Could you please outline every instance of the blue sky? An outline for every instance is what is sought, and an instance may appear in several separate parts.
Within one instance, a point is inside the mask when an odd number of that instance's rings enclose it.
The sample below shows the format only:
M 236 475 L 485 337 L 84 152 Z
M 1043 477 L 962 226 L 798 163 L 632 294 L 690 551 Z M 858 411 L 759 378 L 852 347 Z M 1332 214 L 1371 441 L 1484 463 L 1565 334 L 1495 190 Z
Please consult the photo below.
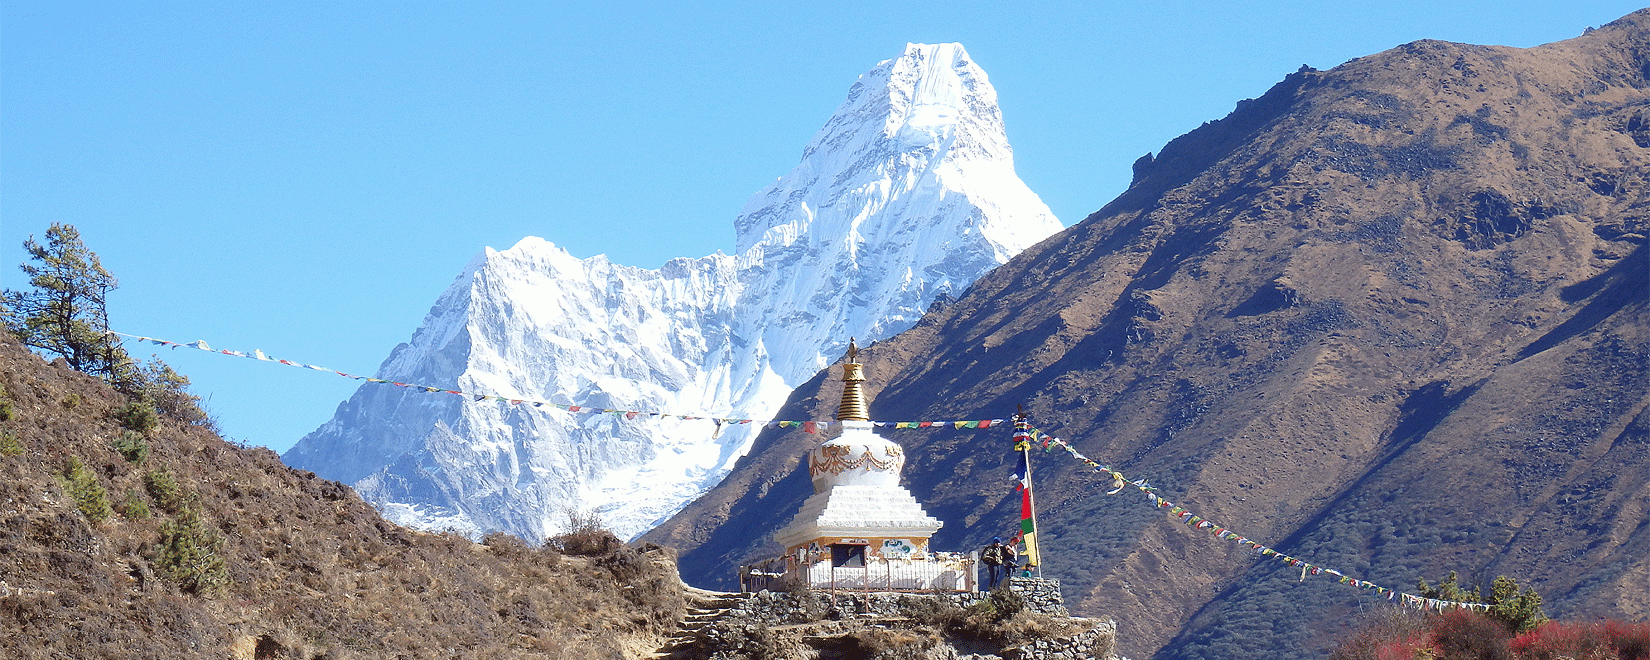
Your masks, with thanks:
M 1629 2 L 1578 0 L 1569 2 L 1280 2 L 1253 9 L 1241 3 L 743 2 L 704 7 L 691 3 L 101 3 L 9 1 L 0 6 L 0 285 L 21 288 L 22 241 L 56 221 L 74 224 L 122 284 L 109 298 L 113 326 L 123 332 L 251 350 L 368 376 L 413 331 L 437 296 L 483 246 L 507 248 L 526 235 L 541 236 L 584 258 L 603 252 L 618 263 L 645 267 L 733 248 L 732 219 L 750 195 L 790 169 L 858 75 L 913 42 L 962 42 L 997 88 L 1021 178 L 1070 226 L 1124 189 L 1133 160 L 1264 90 L 1304 63 L 1321 69 L 1421 38 L 1525 47 L 1572 37 L 1641 7 Z M 327 419 L 359 383 L 327 374 L 177 349 L 160 356 L 192 378 L 230 438 L 283 450 Z

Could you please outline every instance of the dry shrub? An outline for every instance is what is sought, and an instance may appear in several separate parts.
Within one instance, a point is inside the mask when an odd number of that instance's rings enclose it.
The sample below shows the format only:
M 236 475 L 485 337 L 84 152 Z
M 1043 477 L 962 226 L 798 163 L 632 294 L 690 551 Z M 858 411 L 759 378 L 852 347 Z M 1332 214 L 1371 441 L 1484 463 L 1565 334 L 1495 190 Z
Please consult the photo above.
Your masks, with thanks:
M 600 556 L 610 554 L 625 544 L 614 535 L 606 530 L 575 532 L 552 537 L 548 544 L 553 549 L 564 555 L 575 556 Z
M 651 567 L 651 563 L 635 549 L 621 543 L 608 553 L 596 559 L 595 564 L 609 571 L 615 580 L 622 584 L 633 586 L 635 581 Z M 616 541 L 616 537 L 608 536 Z
M 1069 636 L 1082 631 L 1082 627 L 1068 622 L 1058 621 L 1051 617 L 1026 610 L 1015 614 L 1007 619 L 996 623 L 994 639 L 999 643 L 1006 645 L 1020 644 L 1031 641 Z
M 51 596 L 44 594 L 37 593 L 33 594 L 13 594 L 0 598 L 0 616 L 15 622 L 6 624 L 4 628 L 17 629 L 42 620 L 48 616 Z
M 906 594 L 900 596 L 897 601 L 899 610 L 907 616 L 920 622 L 932 622 L 942 620 L 951 612 L 961 610 L 942 598 L 917 596 Z
M 989 643 L 999 646 L 1008 646 L 1035 640 L 1065 637 L 1081 632 L 1084 628 L 1076 624 L 1055 619 L 1026 609 L 1022 597 L 1005 588 L 993 591 L 989 598 L 976 602 L 965 609 L 933 599 L 902 599 L 902 608 L 907 615 L 952 637 Z
M 568 532 L 547 538 L 546 545 L 565 555 L 578 556 L 590 556 L 605 555 L 613 552 L 625 544 L 606 528 L 595 511 L 583 512 L 569 507 L 566 511 L 569 521 Z
M 1419 612 L 1394 606 L 1380 607 L 1365 616 L 1365 622 L 1362 627 L 1338 645 L 1331 655 L 1331 660 L 1406 660 L 1414 657 L 1422 650 L 1431 648 L 1431 633 L 1430 622 L 1427 616 Z
M 503 532 L 493 532 L 483 537 L 482 544 L 495 556 L 506 559 L 514 559 L 522 557 L 532 551 L 525 542 L 513 535 Z
M 1509 660 L 1513 657 L 1507 646 L 1513 635 L 1503 624 L 1471 610 L 1457 609 L 1441 616 L 1433 626 L 1434 648 L 1445 658 L 1458 658 L 1476 660 Z

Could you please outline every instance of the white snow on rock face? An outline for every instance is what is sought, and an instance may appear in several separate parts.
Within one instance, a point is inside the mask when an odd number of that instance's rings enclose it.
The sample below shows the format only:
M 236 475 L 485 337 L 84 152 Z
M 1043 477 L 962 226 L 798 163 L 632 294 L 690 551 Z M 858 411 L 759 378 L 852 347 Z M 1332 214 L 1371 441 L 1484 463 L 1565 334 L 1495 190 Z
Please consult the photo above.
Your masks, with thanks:
M 543 239 L 528 237 L 504 252 L 487 249 L 443 293 L 409 343 L 398 346 L 380 368 L 378 378 L 502 396 L 611 409 L 767 420 L 793 389 L 841 355 L 850 336 L 867 343 L 907 330 L 936 300 L 949 300 L 990 269 L 1062 228 L 1046 206 L 1016 177 L 994 90 L 960 44 L 914 45 L 863 75 L 791 172 L 751 198 L 736 220 L 738 254 L 674 259 L 655 271 L 616 265 L 601 256 L 581 260 Z M 620 536 L 632 537 L 661 522 L 721 479 L 761 429 L 755 425 L 729 425 L 716 438 L 712 421 L 592 415 L 366 384 L 339 407 L 334 417 L 285 453 L 286 463 L 349 483 L 398 523 L 477 534 L 501 529 L 534 540 L 562 531 L 570 508 L 596 511 Z

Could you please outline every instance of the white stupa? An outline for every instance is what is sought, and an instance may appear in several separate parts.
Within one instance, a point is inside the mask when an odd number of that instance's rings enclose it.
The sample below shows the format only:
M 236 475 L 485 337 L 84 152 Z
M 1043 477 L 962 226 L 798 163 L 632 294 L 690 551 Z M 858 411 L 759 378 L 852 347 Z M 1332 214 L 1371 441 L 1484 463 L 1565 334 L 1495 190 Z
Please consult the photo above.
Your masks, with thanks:
M 840 436 L 821 443 L 809 453 L 809 468 L 814 494 L 805 501 L 790 524 L 777 531 L 774 538 L 786 548 L 790 574 L 816 587 L 918 589 L 968 589 L 971 583 L 961 557 L 929 550 L 929 539 L 944 523 L 927 514 L 912 494 L 898 484 L 905 459 L 901 446 L 873 433 L 860 383 L 864 382 L 856 344 L 851 340 L 843 375 L 844 389 L 837 416 L 842 428 Z

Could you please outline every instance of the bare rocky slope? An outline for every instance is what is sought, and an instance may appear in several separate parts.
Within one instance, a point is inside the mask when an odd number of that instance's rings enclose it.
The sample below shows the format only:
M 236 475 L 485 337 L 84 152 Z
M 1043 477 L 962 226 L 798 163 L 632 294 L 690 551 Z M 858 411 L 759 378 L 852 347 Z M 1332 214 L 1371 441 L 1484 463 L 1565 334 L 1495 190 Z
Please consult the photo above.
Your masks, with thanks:
M 875 420 L 1002 418 L 1023 404 L 1033 423 L 1131 476 L 1149 478 L 1166 498 L 1280 551 L 1396 589 L 1455 570 L 1479 582 L 1503 573 L 1534 584 L 1553 616 L 1643 618 L 1650 613 L 1650 327 L 1646 240 L 1650 209 L 1650 9 L 1569 40 L 1528 49 L 1419 41 L 1319 72 L 1303 67 L 1268 91 L 1137 162 L 1131 188 L 1080 224 L 1034 247 L 975 284 L 961 299 L 863 354 Z M 1038 494 L 1048 574 L 1062 579 L 1075 614 L 1116 616 L 1123 655 L 1161 658 L 1318 657 L 1372 599 L 1368 592 L 1273 562 L 1170 519 L 1136 494 L 1105 495 L 1111 483 L 1056 451 L 1039 462 Z M 795 431 L 768 431 L 721 485 L 645 537 L 681 549 L 683 576 L 698 586 L 726 585 L 740 561 L 778 552 L 771 539 L 811 490 L 799 462 L 818 437 Z M 906 483 L 946 525 L 934 539 L 937 549 L 969 548 L 1013 527 L 1018 514 L 1006 431 L 889 430 L 907 449 Z M 835 408 L 835 382 L 822 373 L 798 390 L 780 417 L 825 420 Z
M 610 658 L 650 656 L 676 628 L 685 611 L 683 590 L 669 550 L 626 548 L 610 535 L 578 536 L 577 557 L 496 534 L 480 545 L 456 534 L 426 534 L 388 523 L 346 486 L 283 465 L 269 449 L 232 446 L 205 429 L 164 420 L 124 453 L 113 445 L 127 433 L 115 416 L 129 401 L 97 379 L 72 370 L 61 360 L 48 364 L 0 332 L 0 433 L 0 657 L 22 660 L 41 658 L 194 658 L 338 660 L 355 658 Z M 66 471 L 73 459 L 84 468 Z

